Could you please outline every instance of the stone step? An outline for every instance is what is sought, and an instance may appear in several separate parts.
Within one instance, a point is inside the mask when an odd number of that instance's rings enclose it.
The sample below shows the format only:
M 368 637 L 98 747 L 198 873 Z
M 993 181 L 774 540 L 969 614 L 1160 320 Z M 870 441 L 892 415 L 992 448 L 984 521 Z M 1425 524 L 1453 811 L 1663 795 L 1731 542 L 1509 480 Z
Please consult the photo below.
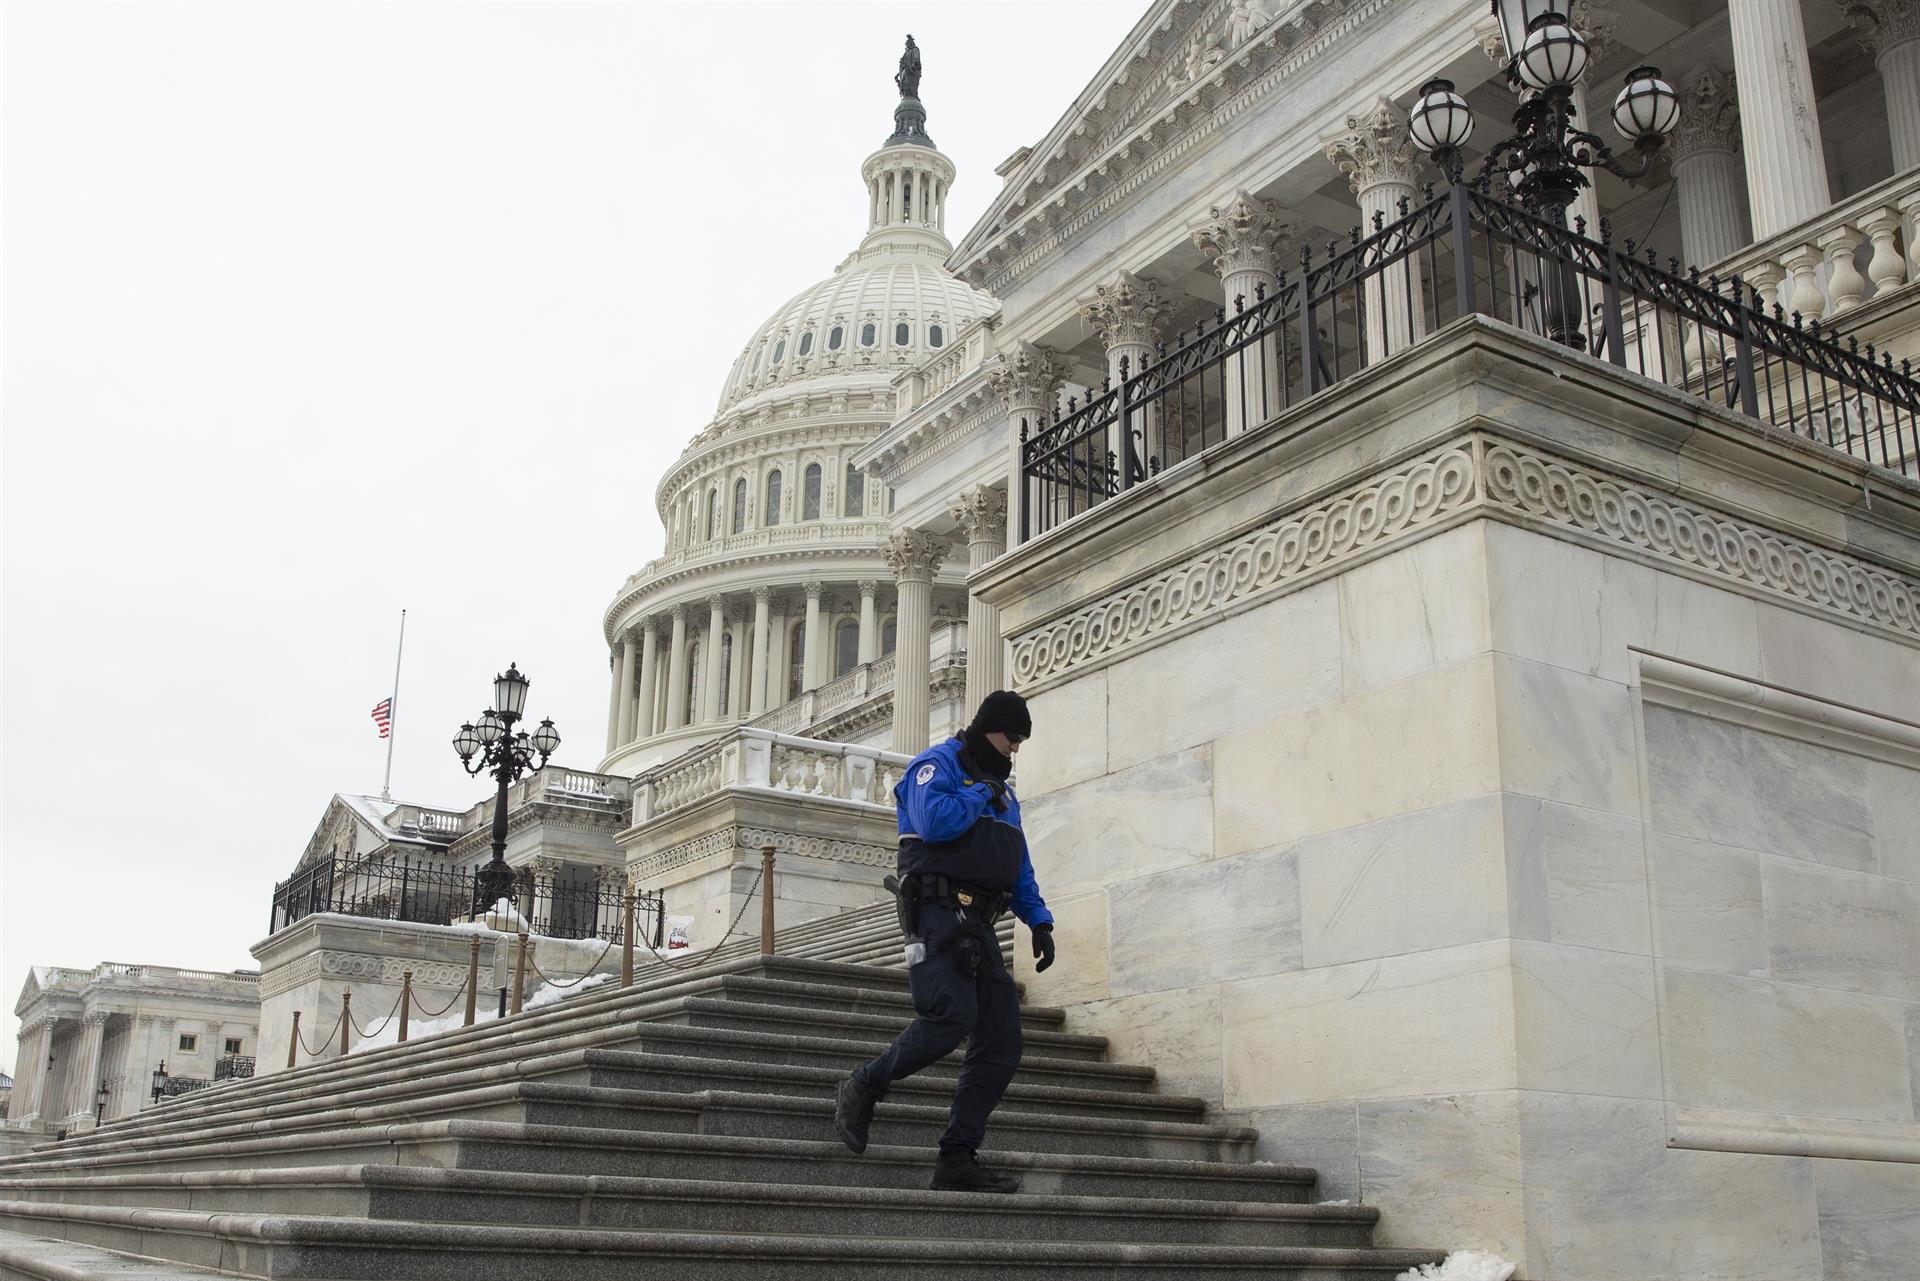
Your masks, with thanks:
M 93 1246 L 0 1230 L 0 1281 L 207 1281 L 216 1277 L 229 1281 L 231 1274 L 101 1249 Z
M 1431 1252 L 1333 1247 L 1030 1241 L 979 1239 L 650 1231 L 639 1233 L 587 1228 L 510 1227 L 245 1214 L 209 1215 L 189 1211 L 64 1205 L 25 1207 L 37 1230 L 108 1249 L 139 1250 L 161 1247 L 176 1260 L 246 1276 L 381 1281 L 400 1275 L 414 1281 L 470 1281 L 475 1274 L 515 1277 L 517 1281 L 656 1281 L 663 1276 L 692 1275 L 711 1281 L 823 1278 L 894 1281 L 935 1261 L 942 1276 L 996 1278 L 1042 1270 L 1050 1277 L 1186 1281 L 1195 1272 L 1250 1281 L 1384 1281 L 1404 1269 L 1441 1259 Z M 18 1225 L 22 1202 L 0 1203 L 0 1226 Z
M 169 1209 L 208 1214 L 286 1214 L 499 1225 L 708 1232 L 732 1231 L 749 1222 L 757 1232 L 782 1234 L 1026 1240 L 1116 1240 L 1254 1245 L 1368 1246 L 1378 1215 L 1372 1207 L 1022 1194 L 1016 1198 L 958 1197 L 912 1188 L 865 1188 L 670 1179 L 568 1176 L 385 1166 L 352 1166 L 157 1175 L 85 1176 L 33 1182 L 0 1180 L 0 1200 Z
M 25 1180 L 66 1175 L 144 1174 L 337 1165 L 401 1165 L 538 1173 L 668 1178 L 841 1186 L 925 1187 L 933 1158 L 931 1142 L 878 1142 L 857 1158 L 836 1139 L 802 1139 L 452 1119 L 356 1125 L 225 1139 L 181 1141 L 86 1154 L 56 1151 L 31 1167 L 0 1166 L 0 1178 Z M 997 1115 L 990 1137 L 992 1163 L 1030 1172 L 1029 1191 L 1068 1195 L 1162 1197 L 1280 1202 L 1310 1201 L 1315 1174 L 1309 1168 L 1156 1157 L 1022 1151 L 1014 1147 Z
M 902 1018 L 835 1011 L 802 1011 L 790 1007 L 755 1004 L 745 1001 L 691 996 L 679 999 L 648 1018 L 673 1025 L 714 1028 L 792 1035 L 825 1035 L 884 1047 L 908 1021 Z M 1038 1055 L 1084 1061 L 1100 1061 L 1108 1048 L 1104 1037 L 1035 1030 L 1023 1033 L 1023 1045 Z
M 753 1004 L 790 1006 L 799 1009 L 869 1014 L 895 1019 L 902 1027 L 916 1015 L 910 993 L 903 985 L 897 988 L 860 987 L 834 982 L 824 975 L 813 981 L 741 973 L 721 976 L 718 986 L 721 994 Z M 1067 1018 L 1064 1008 L 1022 1004 L 1020 1008 L 1022 1028 L 1033 1032 L 1061 1030 Z

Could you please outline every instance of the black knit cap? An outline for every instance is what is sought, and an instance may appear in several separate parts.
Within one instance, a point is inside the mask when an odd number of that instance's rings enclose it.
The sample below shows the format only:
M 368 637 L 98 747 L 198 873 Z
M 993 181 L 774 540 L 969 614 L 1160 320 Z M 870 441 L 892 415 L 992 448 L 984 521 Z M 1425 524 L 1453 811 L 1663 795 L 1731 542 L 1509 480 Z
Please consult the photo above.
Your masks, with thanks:
M 980 704 L 970 727 L 982 733 L 999 732 L 1018 736 L 1023 739 L 1031 737 L 1032 723 L 1025 699 L 1016 693 L 1002 690 L 991 693 Z

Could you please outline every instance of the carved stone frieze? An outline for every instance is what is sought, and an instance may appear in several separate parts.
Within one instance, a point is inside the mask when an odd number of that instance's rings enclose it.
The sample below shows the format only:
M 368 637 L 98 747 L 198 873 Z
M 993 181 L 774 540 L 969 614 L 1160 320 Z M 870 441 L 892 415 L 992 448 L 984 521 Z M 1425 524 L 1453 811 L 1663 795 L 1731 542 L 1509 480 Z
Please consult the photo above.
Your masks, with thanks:
M 892 867 L 896 858 L 894 847 L 851 841 L 834 840 L 748 826 L 728 826 L 630 862 L 628 875 L 637 886 L 657 885 L 660 878 L 680 868 L 720 854 L 736 852 L 757 857 L 762 845 L 774 845 L 777 856 L 792 855 L 863 866 Z

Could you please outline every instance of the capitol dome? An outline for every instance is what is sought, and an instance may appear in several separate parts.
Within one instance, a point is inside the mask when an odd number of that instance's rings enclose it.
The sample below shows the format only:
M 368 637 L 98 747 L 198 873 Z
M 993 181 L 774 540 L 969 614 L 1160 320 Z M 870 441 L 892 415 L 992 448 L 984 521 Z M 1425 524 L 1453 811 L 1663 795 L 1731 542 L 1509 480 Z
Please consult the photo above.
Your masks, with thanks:
M 867 232 L 830 276 L 787 300 L 752 334 L 729 370 L 715 413 L 657 483 L 656 502 L 666 533 L 666 552 L 625 579 L 602 618 L 610 653 L 611 691 L 603 772 L 631 774 L 699 747 L 744 721 L 785 732 L 884 741 L 898 603 L 895 576 L 891 492 L 852 461 L 893 419 L 896 378 L 954 345 L 998 308 L 994 299 L 947 273 L 946 202 L 956 169 L 927 134 L 918 89 L 919 53 L 910 40 L 902 62 L 893 134 L 860 167 L 868 198 Z M 932 567 L 933 643 L 951 658 L 932 690 L 936 724 L 958 714 L 966 609 L 964 557 Z

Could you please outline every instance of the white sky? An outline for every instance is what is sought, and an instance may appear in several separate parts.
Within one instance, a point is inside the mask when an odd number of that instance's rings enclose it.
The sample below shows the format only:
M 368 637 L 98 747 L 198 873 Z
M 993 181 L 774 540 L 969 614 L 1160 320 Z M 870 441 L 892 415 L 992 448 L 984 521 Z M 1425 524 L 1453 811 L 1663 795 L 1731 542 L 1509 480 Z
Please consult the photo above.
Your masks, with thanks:
M 28 4 L 0 9 L 0 908 L 0 1064 L 11 1073 L 18 1032 L 11 1005 L 31 965 L 142 962 L 209 968 L 251 967 L 274 882 L 288 874 L 334 791 L 378 792 L 385 754 L 368 712 L 390 689 L 398 611 L 410 610 L 394 772 L 396 797 L 460 807 L 482 797 L 446 744 L 510 660 L 532 676 L 529 710 L 558 722 L 562 763 L 591 767 L 603 744 L 608 680 L 599 620 L 615 586 L 662 547 L 652 487 L 708 416 L 736 350 L 785 297 L 829 273 L 865 230 L 859 162 L 891 132 L 892 76 L 905 31 L 923 46 L 928 130 L 959 168 L 948 230 L 957 241 L 999 186 L 991 167 L 1047 130 L 1144 10 L 1144 0 L 869 4 Z

